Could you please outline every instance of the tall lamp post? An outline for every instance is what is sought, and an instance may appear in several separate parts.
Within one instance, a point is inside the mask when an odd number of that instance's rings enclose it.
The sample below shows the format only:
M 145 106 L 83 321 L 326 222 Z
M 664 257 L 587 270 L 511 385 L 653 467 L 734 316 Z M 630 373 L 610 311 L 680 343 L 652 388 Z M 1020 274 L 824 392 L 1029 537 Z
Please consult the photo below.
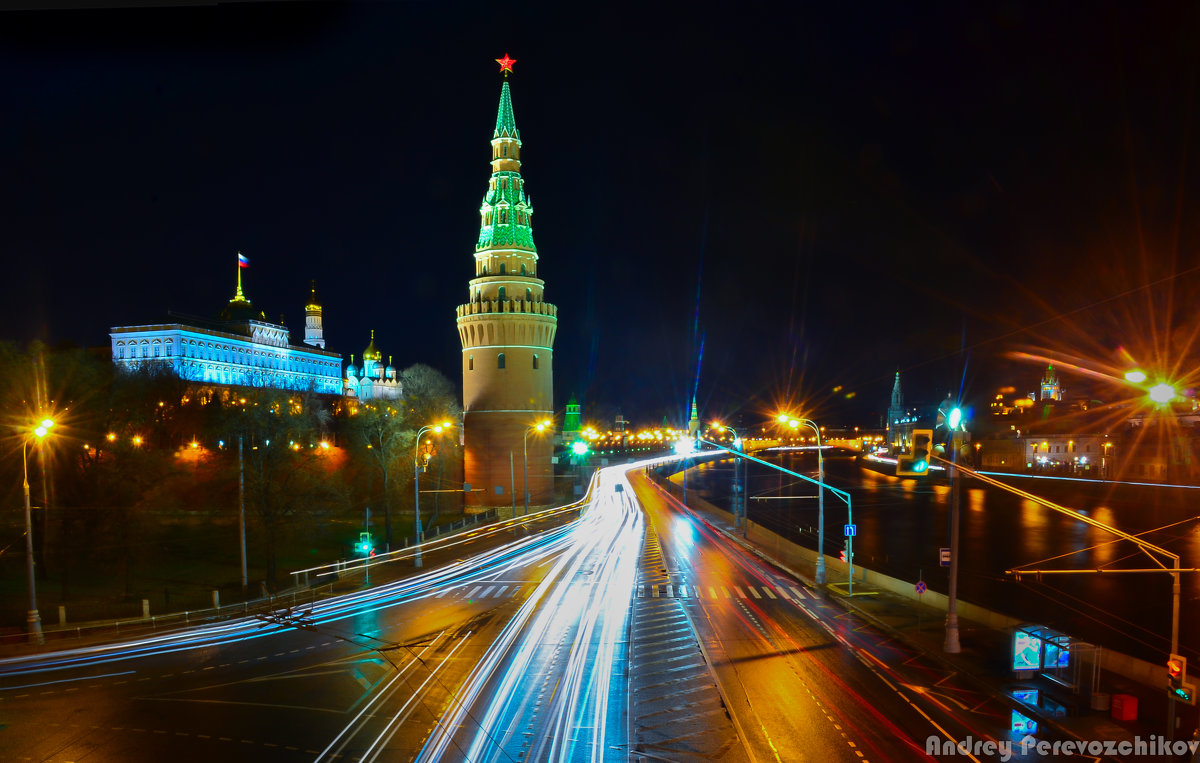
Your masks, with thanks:
M 39 645 L 45 644 L 36 599 L 30 490 L 28 481 L 27 448 L 30 432 L 22 437 L 23 481 L 28 588 L 29 596 L 29 610 L 27 616 L 28 637 L 30 641 Z M 39 446 L 54 424 L 53 420 L 45 418 L 30 433 L 38 438 Z
M 434 425 L 426 425 L 420 428 L 415 439 L 413 464 L 414 462 L 414 496 L 416 552 L 414 564 L 417 568 L 422 567 L 422 560 L 420 547 L 423 542 L 423 531 L 419 503 L 419 474 L 420 470 L 419 459 L 419 450 L 422 436 L 428 432 L 440 433 L 445 429 L 449 429 L 452 425 L 449 421 Z
M 746 530 L 746 510 L 744 488 L 739 473 L 743 460 L 735 457 L 731 490 L 736 524 Z M 742 450 L 742 440 L 734 428 L 717 422 L 713 422 L 714 427 L 728 431 L 733 437 L 732 443 L 734 450 Z
M 780 414 L 777 419 L 779 423 L 784 424 L 794 429 L 802 425 L 811 428 L 815 433 L 817 440 L 818 470 L 818 543 L 815 573 L 816 585 L 826 585 L 826 570 L 825 557 L 823 552 L 824 532 L 824 491 L 825 473 L 823 463 L 823 449 L 820 428 L 814 420 L 803 418 L 795 418 L 785 414 Z
M 524 514 L 528 515 L 529 503 L 528 474 L 527 439 L 530 432 L 535 431 L 541 433 L 553 425 L 549 420 L 543 420 L 530 427 L 526 427 L 523 440 L 523 481 L 524 503 Z

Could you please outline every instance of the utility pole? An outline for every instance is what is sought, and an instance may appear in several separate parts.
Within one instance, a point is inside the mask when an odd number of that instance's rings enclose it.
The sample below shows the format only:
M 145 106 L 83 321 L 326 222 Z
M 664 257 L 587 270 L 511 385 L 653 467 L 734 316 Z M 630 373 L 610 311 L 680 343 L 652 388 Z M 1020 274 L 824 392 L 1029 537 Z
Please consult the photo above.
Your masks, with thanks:
M 951 465 L 949 477 L 950 543 L 951 554 L 948 590 L 948 600 L 944 652 L 956 654 L 961 652 L 957 606 L 957 589 L 959 562 L 959 551 L 961 487 L 962 477 L 959 473 L 957 464 L 962 441 L 961 432 L 956 428 L 951 431 L 950 445 L 951 449 L 950 457 Z
M 240 544 L 241 579 L 243 595 L 245 597 L 248 591 L 248 581 L 245 522 L 244 479 L 243 437 L 240 433 L 238 437 L 239 469 L 239 522 Z

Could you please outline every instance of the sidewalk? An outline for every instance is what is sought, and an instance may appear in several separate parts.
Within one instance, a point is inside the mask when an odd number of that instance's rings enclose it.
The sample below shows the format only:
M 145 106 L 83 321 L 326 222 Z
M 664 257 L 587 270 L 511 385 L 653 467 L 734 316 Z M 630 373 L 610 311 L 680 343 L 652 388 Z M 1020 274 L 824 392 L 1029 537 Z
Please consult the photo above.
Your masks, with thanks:
M 826 586 L 828 598 L 900 641 L 970 679 L 980 688 L 1040 725 L 1057 729 L 1064 736 L 1084 741 L 1105 740 L 1133 742 L 1136 738 L 1149 743 L 1165 735 L 1167 727 L 1167 703 L 1164 666 L 1164 689 L 1159 691 L 1102 669 L 1099 686 L 1102 693 L 1136 697 L 1136 720 L 1116 721 L 1110 710 L 1092 710 L 1090 699 L 1090 671 L 1080 681 L 1089 685 L 1077 692 L 1039 674 L 1025 680 L 1011 670 L 1009 662 L 1013 636 L 1010 631 L 990 628 L 959 616 L 961 653 L 951 654 L 944 652 L 945 612 L 886 591 L 875 591 L 856 582 L 854 597 L 847 596 L 841 586 Z M 770 564 L 785 570 L 814 588 L 815 566 L 813 562 L 783 565 L 760 546 L 743 538 L 727 513 L 689 495 L 688 510 Z M 1177 702 L 1176 715 L 1180 718 L 1176 740 L 1190 740 L 1196 724 L 1196 709 Z M 1124 755 L 1121 760 L 1167 760 L 1192 759 L 1150 754 L 1146 756 Z M 1018 700 L 1013 693 L 1037 689 L 1037 706 Z

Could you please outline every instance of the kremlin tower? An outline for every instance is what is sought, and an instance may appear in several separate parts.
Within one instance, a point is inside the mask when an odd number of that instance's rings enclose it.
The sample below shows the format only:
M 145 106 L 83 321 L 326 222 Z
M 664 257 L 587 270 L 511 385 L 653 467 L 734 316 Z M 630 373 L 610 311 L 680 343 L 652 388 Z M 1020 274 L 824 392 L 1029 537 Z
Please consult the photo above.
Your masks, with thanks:
M 457 307 L 457 326 L 462 347 L 464 434 L 464 481 L 473 487 L 466 500 L 468 511 L 524 504 L 523 493 L 528 488 L 530 505 L 547 505 L 553 500 L 552 437 L 529 431 L 537 422 L 553 417 L 553 346 L 557 324 L 557 308 L 543 300 L 544 282 L 538 278 L 538 258 L 531 227 L 532 206 L 524 188 L 520 160 L 521 140 L 515 121 L 507 77 L 515 60 L 506 57 L 497 60 L 505 74 L 493 136 L 490 181 L 480 209 L 481 225 L 475 252 L 475 277 L 469 281 L 469 302 Z M 528 487 L 523 481 L 526 452 Z

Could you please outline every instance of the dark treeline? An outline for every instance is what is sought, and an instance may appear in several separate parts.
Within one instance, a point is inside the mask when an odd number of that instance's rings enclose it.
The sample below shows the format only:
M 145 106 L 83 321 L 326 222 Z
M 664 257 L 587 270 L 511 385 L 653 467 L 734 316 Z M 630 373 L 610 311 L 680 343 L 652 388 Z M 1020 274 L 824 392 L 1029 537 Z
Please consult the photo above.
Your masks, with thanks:
M 436 370 L 419 364 L 403 370 L 404 400 L 362 402 L 302 391 L 192 384 L 154 366 L 132 374 L 115 368 L 105 353 L 0 343 L 0 409 L 5 417 L 0 465 L 0 571 L 7 580 L 24 575 L 23 465 L 27 462 L 34 521 L 35 558 L 40 579 L 57 581 L 61 602 L 72 599 L 72 582 L 103 571 L 121 581 L 128 596 L 139 565 L 162 550 L 167 526 L 184 517 L 191 523 L 185 542 L 194 556 L 204 544 L 237 575 L 238 553 L 225 532 L 207 532 L 205 528 L 235 524 L 239 513 L 239 476 L 243 479 L 250 562 L 273 587 L 286 572 L 278 567 L 286 549 L 337 533 L 352 541 L 347 528 L 361 526 L 367 507 L 377 519 L 377 547 L 400 544 L 393 527 L 402 514 L 412 523 L 415 434 L 422 425 L 448 420 L 458 426 L 462 414 L 453 385 Z M 421 442 L 420 462 L 427 465 L 421 488 L 454 487 L 462 483 L 458 429 Z M 453 493 L 421 501 L 425 521 L 436 511 L 462 507 Z M 44 417 L 56 422 L 43 442 L 31 431 Z

